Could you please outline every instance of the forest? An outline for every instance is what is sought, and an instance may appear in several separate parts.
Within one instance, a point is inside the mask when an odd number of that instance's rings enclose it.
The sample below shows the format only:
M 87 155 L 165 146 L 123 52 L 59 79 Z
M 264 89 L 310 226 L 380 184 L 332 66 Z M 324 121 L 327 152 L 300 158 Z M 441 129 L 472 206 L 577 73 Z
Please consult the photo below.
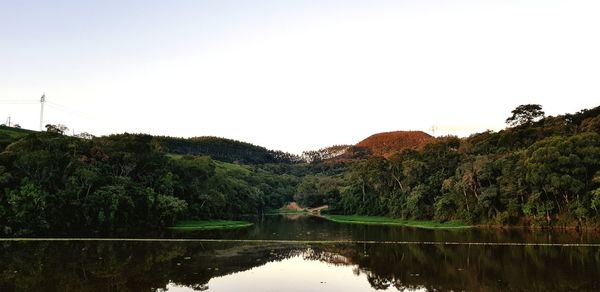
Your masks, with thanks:
M 443 221 L 456 220 L 472 224 L 596 228 L 600 225 L 600 107 L 557 116 L 545 116 L 541 105 L 522 105 L 514 109 L 506 121 L 507 128 L 497 132 L 488 131 L 461 138 L 451 136 L 429 139 L 421 146 L 408 148 L 383 156 L 370 149 L 345 144 L 307 152 L 299 156 L 233 140 L 211 137 L 185 139 L 128 133 L 99 137 L 70 137 L 50 126 L 47 133 L 0 127 L 0 233 L 11 236 L 40 235 L 129 233 L 163 229 L 182 219 L 234 218 L 240 215 L 259 215 L 294 201 L 308 207 L 328 204 L 330 213 L 387 216 L 391 217 Z
M 571 114 L 545 117 L 541 105 L 523 105 L 516 108 L 507 120 L 508 127 L 503 131 L 478 133 L 463 139 L 455 137 L 440 137 L 418 149 L 406 149 L 388 158 L 373 156 L 358 161 L 340 178 L 344 186 L 335 188 L 328 184 L 321 189 L 323 197 L 334 198 L 336 212 L 347 214 L 380 215 L 402 218 L 431 219 L 440 221 L 457 220 L 473 224 L 551 227 L 598 227 L 600 215 L 600 107 Z M 327 197 L 323 192 L 332 193 L 334 189 L 340 192 Z
M 291 175 L 274 173 L 257 166 L 227 163 L 214 160 L 207 156 L 175 155 L 166 153 L 163 146 L 153 136 L 137 134 L 124 134 L 88 139 L 75 138 L 52 132 L 42 132 L 11 139 L 17 140 L 0 149 L 0 225 L 4 234 L 83 234 L 87 233 L 132 232 L 156 229 L 171 225 L 179 218 L 228 218 L 238 214 L 259 214 L 264 210 L 277 208 L 292 199 L 298 178 Z M 6 134 L 1 138 L 5 141 L 10 138 Z

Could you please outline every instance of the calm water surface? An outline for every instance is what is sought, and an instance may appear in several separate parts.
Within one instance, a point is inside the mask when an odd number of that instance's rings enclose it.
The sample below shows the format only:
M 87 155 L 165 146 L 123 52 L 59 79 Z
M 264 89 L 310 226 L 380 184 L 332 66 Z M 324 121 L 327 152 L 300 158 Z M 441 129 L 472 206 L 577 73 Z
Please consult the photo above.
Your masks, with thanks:
M 595 246 L 479 245 L 475 243 L 600 243 L 596 234 L 558 232 L 554 233 L 492 230 L 438 231 L 407 228 L 336 224 L 315 217 L 291 216 L 267 216 L 258 220 L 256 226 L 243 230 L 162 234 L 163 238 L 224 239 L 216 241 L 0 241 L 0 291 L 268 291 L 557 291 L 600 291 L 600 248 Z M 443 244 L 389 243 L 393 241 L 415 242 L 426 241 L 462 243 L 453 245 Z M 227 239 L 248 239 L 257 241 L 233 242 Z M 321 243 L 322 240 L 341 241 L 336 243 Z M 270 240 L 290 240 L 285 243 Z

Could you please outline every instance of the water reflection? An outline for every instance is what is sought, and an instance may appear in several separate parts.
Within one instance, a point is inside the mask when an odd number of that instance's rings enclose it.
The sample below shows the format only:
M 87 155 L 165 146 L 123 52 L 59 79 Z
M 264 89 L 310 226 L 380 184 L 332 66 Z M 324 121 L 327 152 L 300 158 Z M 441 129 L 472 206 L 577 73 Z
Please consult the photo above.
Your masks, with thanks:
M 329 264 L 325 262 L 308 258 L 303 255 L 298 255 L 281 261 L 269 263 L 231 276 L 219 277 L 211 279 L 207 285 L 211 291 L 284 291 L 292 292 L 297 291 L 330 291 L 334 292 L 359 291 L 372 291 L 373 289 L 370 285 L 365 274 L 354 274 L 350 268 L 346 266 Z M 192 291 L 192 289 L 186 287 L 171 285 L 168 291 Z
M 217 291 L 359 291 L 386 289 L 392 290 L 454 290 L 487 291 L 510 290 L 549 291 L 598 291 L 600 287 L 600 248 L 590 247 L 507 246 L 360 244 L 256 244 L 197 242 L 73 242 L 3 242 L 0 251 L 0 291 L 152 291 L 185 289 Z
M 388 241 L 469 242 L 490 242 L 549 243 L 600 243 L 600 235 L 596 232 L 573 232 L 557 231 L 553 232 L 539 231 L 530 231 L 519 229 L 478 229 L 456 230 L 429 230 L 414 228 L 406 228 L 390 226 L 383 226 L 348 224 L 340 224 L 312 216 L 293 215 L 293 219 L 285 216 L 266 216 L 259 218 L 252 218 L 255 222 L 254 226 L 246 229 L 203 232 L 167 233 L 162 236 L 166 237 L 207 238 L 230 239 L 246 239 L 303 240 L 361 240 Z

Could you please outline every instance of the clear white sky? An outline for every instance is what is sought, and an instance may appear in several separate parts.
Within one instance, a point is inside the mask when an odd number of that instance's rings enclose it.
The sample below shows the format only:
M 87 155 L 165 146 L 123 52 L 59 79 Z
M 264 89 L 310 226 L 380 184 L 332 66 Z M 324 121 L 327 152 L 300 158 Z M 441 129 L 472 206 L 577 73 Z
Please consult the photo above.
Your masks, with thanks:
M 228 137 L 295 153 L 334 144 L 354 143 L 376 132 L 396 130 L 428 130 L 433 124 L 439 128 L 437 134 L 449 133 L 463 135 L 487 129 L 501 129 L 511 110 L 519 104 L 541 103 L 548 114 L 560 114 L 600 105 L 600 1 L 503 0 L 491 1 L 458 1 L 426 0 L 402 1 L 229 1 L 225 0 L 203 1 L 106 1 L 56 1 L 0 0 L 0 123 L 9 116 L 24 127 L 37 129 L 39 121 L 39 104 L 17 104 L 8 101 L 36 101 L 45 91 L 48 101 L 45 123 L 63 123 L 79 132 L 86 131 L 99 135 L 128 131 L 187 137 L 206 135 Z

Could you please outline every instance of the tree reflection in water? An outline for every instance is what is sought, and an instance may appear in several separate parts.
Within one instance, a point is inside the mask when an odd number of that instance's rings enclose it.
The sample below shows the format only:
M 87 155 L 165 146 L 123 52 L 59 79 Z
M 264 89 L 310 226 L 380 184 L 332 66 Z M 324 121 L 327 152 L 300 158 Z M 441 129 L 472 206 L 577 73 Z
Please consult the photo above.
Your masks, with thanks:
M 598 291 L 600 287 L 600 249 L 591 247 L 509 246 L 429 245 L 406 244 L 256 244 L 199 242 L 104 242 L 91 241 L 48 242 L 3 242 L 0 251 L 0 291 L 157 291 L 165 289 L 171 284 L 181 285 L 197 290 L 207 290 L 210 279 L 224 276 L 227 280 L 236 281 L 236 273 L 299 256 L 308 261 L 316 260 L 337 266 L 348 267 L 347 273 L 365 274 L 372 289 L 412 289 L 424 287 L 428 290 L 476 290 L 481 291 L 510 290 L 557 291 Z

